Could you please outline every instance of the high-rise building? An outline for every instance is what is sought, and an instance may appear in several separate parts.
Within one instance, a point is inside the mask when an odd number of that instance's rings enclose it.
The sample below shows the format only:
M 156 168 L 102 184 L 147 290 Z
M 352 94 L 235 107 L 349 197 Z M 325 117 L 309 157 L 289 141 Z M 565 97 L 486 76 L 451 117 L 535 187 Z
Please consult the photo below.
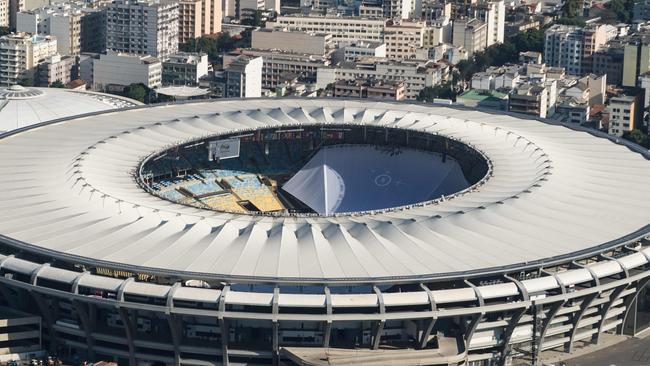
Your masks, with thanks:
M 499 0 L 495 1 L 486 1 L 475 4 L 472 8 L 473 16 L 478 19 L 486 23 L 487 30 L 486 43 L 488 47 L 494 44 L 503 43 L 504 39 L 505 21 L 505 5 L 504 0 Z
M 235 11 L 236 3 L 235 5 L 236 0 L 222 0 L 222 11 L 223 17 L 229 17 L 231 18 L 235 16 Z
M 624 65 L 624 47 L 620 46 L 619 47 L 612 46 L 608 47 L 604 47 L 593 54 L 591 63 L 592 67 L 590 71 L 591 72 L 598 75 L 606 74 L 608 83 L 616 85 L 621 85 Z
M 622 78 L 621 85 L 629 87 L 633 87 L 637 85 L 638 76 L 647 72 L 650 71 L 650 38 L 640 34 L 632 37 L 626 41 L 623 47 L 623 57 Z
M 404 23 L 386 26 L 384 33 L 384 39 L 386 46 L 386 57 L 393 59 L 404 59 L 415 58 L 416 50 L 425 46 L 425 42 L 428 40 L 427 27 L 425 23 L 417 22 L 402 22 Z
M 636 99 L 631 96 L 620 96 L 618 97 L 614 97 L 609 100 L 609 104 L 607 110 L 609 113 L 609 118 L 608 133 L 612 135 L 621 136 L 626 132 L 635 129 Z
M 224 75 L 225 85 L 223 90 L 225 98 L 248 98 L 261 96 L 262 78 L 262 72 L 263 62 L 262 57 L 256 57 L 240 56 L 231 61 L 224 69 Z
M 170 0 L 116 0 L 107 6 L 107 49 L 121 52 L 148 55 L 164 59 L 178 51 L 179 28 L 178 21 L 179 17 L 178 8 L 178 3 Z
M 17 19 L 16 18 L 16 14 L 21 11 L 25 10 L 25 0 L 8 0 L 8 11 L 9 27 L 12 28 L 16 28 Z
M 487 42 L 487 28 L 486 23 L 477 19 L 461 18 L 453 21 L 453 46 L 460 46 L 464 47 L 468 54 L 470 56 L 477 52 L 479 52 L 486 48 Z
M 422 19 L 429 22 L 443 20 L 450 20 L 452 15 L 452 2 L 429 0 L 423 2 L 421 16 L 422 14 Z
M 80 42 L 81 52 L 87 52 L 100 53 L 106 51 L 106 9 L 102 8 L 97 9 L 93 8 L 81 8 L 81 33 Z
M 265 0 L 235 0 L 235 17 L 240 20 L 245 12 L 251 12 L 259 10 L 263 10 L 265 8 L 266 4 Z
M 179 43 L 184 43 L 191 39 L 197 38 L 204 35 L 215 34 L 221 32 L 221 25 L 222 15 L 221 2 L 217 0 L 181 0 L 179 3 Z
M 606 26 L 602 25 L 593 25 L 583 28 L 575 26 L 555 25 L 545 31 L 544 61 L 550 66 L 555 67 L 564 67 L 567 73 L 573 75 L 581 75 L 591 71 L 593 66 L 593 55 L 603 47 L 607 43 Z
M 41 62 L 57 53 L 57 41 L 55 37 L 51 36 L 45 36 L 31 35 L 24 33 L 17 33 L 0 37 L 0 85 L 4 86 L 15 85 L 26 79 L 34 80 L 34 75 L 37 65 Z
M 383 2 L 384 12 L 384 17 L 392 19 L 409 19 L 414 12 L 416 0 L 386 0 Z M 420 7 L 421 9 L 421 1 L 419 1 Z
M 9 27 L 9 0 L 0 0 L 0 27 Z
M 16 31 L 42 35 L 51 35 L 56 37 L 57 41 L 57 49 L 59 54 L 76 56 L 80 54 L 81 50 L 81 11 L 75 9 L 69 4 L 63 5 L 47 6 L 32 10 L 19 12 L 16 16 L 17 20 Z

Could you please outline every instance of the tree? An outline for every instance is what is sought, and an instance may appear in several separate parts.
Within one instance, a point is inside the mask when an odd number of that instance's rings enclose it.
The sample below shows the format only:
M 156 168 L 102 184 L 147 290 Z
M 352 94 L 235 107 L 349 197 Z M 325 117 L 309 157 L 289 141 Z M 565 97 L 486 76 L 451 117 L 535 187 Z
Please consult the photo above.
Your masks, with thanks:
M 9 27 L 0 27 L 0 36 L 2 36 L 7 35 L 11 33 L 11 31 Z
M 266 22 L 263 18 L 263 14 L 262 10 L 255 10 L 255 12 L 251 15 L 253 16 L 242 20 L 241 23 L 244 25 L 248 25 L 256 27 L 264 27 L 266 23 Z
M 563 17 L 559 19 L 554 23 L 559 24 L 573 26 L 577 26 L 582 27 L 586 26 L 586 21 L 581 17 L 575 17 L 571 18 L 565 17 Z
M 543 30 L 537 29 L 530 29 L 523 32 L 516 33 L 515 35 L 511 37 L 508 41 L 513 43 L 518 52 L 524 52 L 528 51 L 543 52 L 545 39 L 545 35 Z
M 203 52 L 207 54 L 210 61 L 214 62 L 221 59 L 222 53 L 232 51 L 239 47 L 245 48 L 251 46 L 251 30 L 249 28 L 240 34 L 232 36 L 226 32 L 213 36 L 203 36 L 195 39 L 191 39 L 184 43 L 179 45 L 179 50 L 185 52 Z
M 18 86 L 19 85 L 26 87 L 34 86 L 34 80 L 31 78 L 23 78 L 18 82 Z
M 650 139 L 647 134 L 643 133 L 642 131 L 637 129 L 633 129 L 632 131 L 626 132 L 623 134 L 623 138 L 633 142 L 646 148 L 650 148 Z
M 562 5 L 561 12 L 563 18 L 574 18 L 580 15 L 579 11 L 581 8 L 582 2 L 577 0 L 565 0 L 564 4 Z
M 611 15 L 606 18 L 610 18 L 613 14 L 618 22 L 629 23 L 632 21 L 633 15 L 633 11 L 635 3 L 635 0 L 612 0 L 606 4 L 606 8 Z
M 442 84 L 431 87 L 426 87 L 422 89 L 418 95 L 417 100 L 420 101 L 433 102 L 434 99 L 447 99 L 455 101 L 456 97 L 456 93 L 451 82 L 447 82 Z
M 51 89 L 52 88 L 65 88 L 65 86 L 62 81 L 58 80 L 57 80 L 50 84 Z
M 458 73 L 458 77 L 463 80 L 469 80 L 474 73 L 484 71 L 487 67 L 494 66 L 500 66 L 518 61 L 519 53 L 528 51 L 543 52 L 545 39 L 544 30 L 532 29 L 520 32 L 505 40 L 504 43 L 493 45 L 480 52 L 475 53 L 473 57 L 468 60 L 460 61 L 456 66 Z
M 147 94 L 147 89 L 145 85 L 141 84 L 131 84 L 125 88 L 125 95 L 130 98 L 141 102 L 145 102 L 145 97 Z

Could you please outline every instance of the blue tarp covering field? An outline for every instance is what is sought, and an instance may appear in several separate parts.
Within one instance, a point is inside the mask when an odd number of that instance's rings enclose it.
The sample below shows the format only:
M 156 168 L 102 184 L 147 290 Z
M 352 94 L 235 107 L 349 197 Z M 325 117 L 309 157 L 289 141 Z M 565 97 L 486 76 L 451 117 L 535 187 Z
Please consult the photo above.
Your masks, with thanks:
M 307 205 L 319 214 L 329 214 L 383 209 L 426 201 L 463 190 L 469 186 L 462 172 L 460 165 L 453 159 L 448 157 L 444 163 L 439 154 L 409 149 L 391 149 L 384 147 L 362 146 L 324 147 L 297 173 L 283 185 L 283 189 Z

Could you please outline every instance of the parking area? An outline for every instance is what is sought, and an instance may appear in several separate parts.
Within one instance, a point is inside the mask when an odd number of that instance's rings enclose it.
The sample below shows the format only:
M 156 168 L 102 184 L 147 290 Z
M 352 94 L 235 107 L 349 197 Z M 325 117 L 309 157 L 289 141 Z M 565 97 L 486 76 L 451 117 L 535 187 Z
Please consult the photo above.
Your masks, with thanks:
M 623 342 L 613 345 L 597 351 L 574 358 L 565 360 L 564 363 L 558 363 L 555 365 L 578 366 L 650 366 L 650 334 L 646 334 L 643 338 L 632 338 Z

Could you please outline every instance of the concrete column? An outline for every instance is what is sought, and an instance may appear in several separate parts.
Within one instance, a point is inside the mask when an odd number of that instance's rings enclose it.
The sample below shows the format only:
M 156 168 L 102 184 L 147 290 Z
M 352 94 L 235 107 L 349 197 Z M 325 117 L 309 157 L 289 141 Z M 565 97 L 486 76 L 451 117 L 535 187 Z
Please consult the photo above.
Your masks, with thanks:
M 473 315 L 466 329 L 465 334 L 466 350 L 469 350 L 470 343 L 474 333 L 481 319 L 485 312 L 482 311 Z M 483 297 L 477 286 L 470 282 L 469 280 L 463 281 L 474 290 L 477 301 L 477 308 L 483 308 L 485 304 Z
M 565 352 L 572 353 L 575 339 L 578 329 L 578 324 L 582 319 L 586 310 L 590 307 L 593 302 L 598 296 L 600 292 L 595 292 L 584 297 L 581 305 L 579 310 L 574 315 L 572 322 L 573 326 L 570 332 L 570 337 L 569 341 L 565 346 Z
M 425 326 L 420 337 L 418 345 L 419 349 L 424 349 L 429 341 L 429 337 L 437 321 L 437 316 L 432 317 L 432 318 L 425 320 Z M 430 304 L 430 310 L 435 312 L 437 309 L 437 305 L 430 289 L 424 284 L 420 284 L 420 287 L 427 293 Z
M 382 335 L 386 320 L 383 317 L 385 313 L 385 307 L 382 294 L 378 287 L 374 286 L 373 289 L 377 295 L 378 298 L 379 312 L 382 316 L 377 325 L 373 330 L 372 343 L 371 347 L 374 350 L 378 349 L 381 339 L 381 335 Z
M 325 323 L 324 329 L 323 344 L 323 348 L 329 348 L 331 340 L 332 320 L 333 309 L 332 306 L 331 293 L 329 288 L 326 286 L 324 290 L 326 299 L 325 300 L 327 319 Z
M 134 342 L 135 332 L 135 328 L 133 324 L 132 318 L 129 313 L 129 310 L 121 307 L 117 309 L 122 322 L 127 340 L 129 349 L 129 366 L 136 366 L 135 346 Z
M 95 360 L 94 344 L 94 340 L 92 335 L 93 327 L 89 318 L 89 311 L 86 310 L 86 305 L 77 300 L 73 300 L 72 304 L 76 311 L 80 320 L 81 326 L 86 338 L 88 357 L 91 361 Z
M 174 314 L 168 314 L 167 318 L 173 345 L 174 349 L 174 365 L 177 366 L 180 364 L 180 344 L 182 335 L 181 334 L 180 319 Z
M 552 304 L 548 311 L 546 312 L 546 316 L 543 322 L 539 333 L 540 333 L 536 343 L 537 343 L 535 352 L 534 359 L 538 361 L 539 359 L 539 354 L 541 353 L 541 349 L 543 345 L 545 336 L 550 324 L 557 314 L 557 313 L 565 304 L 566 300 L 563 300 Z
M 228 366 L 229 364 L 228 350 L 229 334 L 229 324 L 228 319 L 223 316 L 226 310 L 226 300 L 225 302 L 226 295 L 230 289 L 230 285 L 225 285 L 222 290 L 218 305 L 220 314 L 218 319 L 220 323 L 221 335 L 222 357 L 222 362 L 223 366 Z
M 58 339 L 54 328 L 55 320 L 53 310 L 46 302 L 44 297 L 40 293 L 33 291 L 28 291 L 34 300 L 48 329 L 49 339 L 49 347 L 50 351 L 55 352 L 57 348 L 58 344 Z
M 631 310 L 630 308 L 632 303 L 637 297 L 640 292 L 647 284 L 650 280 L 650 277 L 647 277 L 640 280 L 637 285 L 637 289 L 636 293 L 629 296 L 625 299 L 624 303 L 625 311 L 623 321 L 617 328 L 617 334 L 623 334 L 624 325 L 628 317 Z
M 626 285 L 622 285 L 613 290 L 609 297 L 608 302 L 602 305 L 601 309 L 599 312 L 600 319 L 597 324 L 598 332 L 592 336 L 592 343 L 598 344 L 605 320 L 605 317 L 613 305 L 613 303 L 619 299 L 622 292 L 629 287 Z
M 511 340 L 515 330 L 519 322 L 528 309 L 529 308 L 525 307 L 515 311 L 511 317 L 510 321 L 504 332 L 503 340 L 503 344 L 501 348 L 500 363 L 501 365 L 505 365 L 509 354 L 509 344 Z

